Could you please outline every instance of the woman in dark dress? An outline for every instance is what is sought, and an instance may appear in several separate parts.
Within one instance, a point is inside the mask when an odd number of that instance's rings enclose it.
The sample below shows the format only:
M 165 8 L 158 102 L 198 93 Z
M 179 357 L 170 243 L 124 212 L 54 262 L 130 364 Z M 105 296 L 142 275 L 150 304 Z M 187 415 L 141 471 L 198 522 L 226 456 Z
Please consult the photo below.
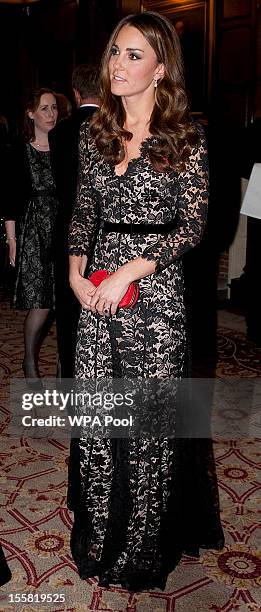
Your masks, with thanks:
M 82 306 L 78 332 L 76 363 L 76 378 L 80 381 L 118 377 L 129 379 L 181 379 L 189 371 L 182 263 L 182 254 L 200 242 L 206 220 L 208 179 L 207 154 L 203 130 L 191 122 L 184 88 L 182 62 L 179 42 L 171 22 L 156 13 L 146 12 L 124 18 L 112 34 L 104 55 L 101 73 L 101 108 L 89 125 L 82 125 L 80 144 L 80 177 L 78 195 L 70 230 L 70 283 Z M 75 517 L 71 541 L 72 553 L 82 578 L 98 575 L 101 585 L 119 584 L 131 590 L 164 587 L 169 572 L 175 567 L 182 553 L 197 555 L 200 547 L 222 548 L 223 536 L 219 518 L 218 495 L 211 444 L 207 441 L 169 438 L 115 439 L 88 437 L 81 432 L 80 440 L 72 440 L 69 473 L 68 503 Z M 139 281 L 140 296 L 133 309 L 118 308 L 120 302 L 132 281 Z M 112 274 L 96 288 L 83 274 L 92 250 L 89 274 L 104 268 Z
M 38 360 L 38 355 L 45 325 L 50 312 L 54 307 L 53 246 L 53 236 L 58 203 L 55 193 L 55 186 L 51 170 L 48 137 L 48 132 L 55 126 L 57 118 L 57 107 L 55 94 L 45 87 L 33 93 L 26 106 L 25 121 L 25 130 L 26 142 L 22 142 L 13 147 L 8 159 L 7 185 L 5 203 L 6 208 L 5 219 L 10 264 L 16 268 L 16 276 L 13 303 L 14 308 L 28 311 L 24 325 L 25 353 L 23 363 L 24 374 L 27 379 L 39 379 Z M 37 385 L 39 381 L 30 382 Z

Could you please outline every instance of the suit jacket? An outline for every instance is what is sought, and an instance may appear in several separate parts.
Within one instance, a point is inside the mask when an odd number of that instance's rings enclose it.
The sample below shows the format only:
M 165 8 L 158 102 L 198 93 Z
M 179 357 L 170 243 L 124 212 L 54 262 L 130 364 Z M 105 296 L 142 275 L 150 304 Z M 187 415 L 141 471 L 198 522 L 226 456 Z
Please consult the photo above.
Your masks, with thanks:
M 54 129 L 49 132 L 50 157 L 52 169 L 56 185 L 57 194 L 60 204 L 57 220 L 56 229 L 56 278 L 59 284 L 59 278 L 67 279 L 68 267 L 68 249 L 67 245 L 68 237 L 68 229 L 71 217 L 77 190 L 78 162 L 78 144 L 80 128 L 83 121 L 90 118 L 97 109 L 97 106 L 83 106 L 73 112 L 71 116 L 59 122 Z
M 83 106 L 73 112 L 71 116 L 59 122 L 54 129 L 50 131 L 48 137 L 49 139 L 51 164 L 56 186 L 58 198 L 60 200 L 61 206 L 67 210 L 69 215 L 71 215 L 76 194 L 78 167 L 78 144 L 80 127 L 83 121 L 90 118 L 98 107 L 92 106 Z
M 254 163 L 261 163 L 261 148 L 260 144 L 261 140 L 261 118 L 256 118 L 254 122 L 247 127 L 240 131 L 238 146 L 239 156 L 238 162 L 240 169 L 240 175 L 248 179 L 250 178 L 251 173 Z

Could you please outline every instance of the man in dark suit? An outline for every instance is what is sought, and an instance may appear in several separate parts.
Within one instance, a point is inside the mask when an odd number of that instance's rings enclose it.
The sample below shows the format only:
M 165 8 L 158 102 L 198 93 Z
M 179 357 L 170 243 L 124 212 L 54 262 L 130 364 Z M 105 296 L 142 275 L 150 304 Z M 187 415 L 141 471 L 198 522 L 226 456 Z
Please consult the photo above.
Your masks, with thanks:
M 246 264 L 242 278 L 243 282 L 245 313 L 245 318 L 247 329 L 247 338 L 261 349 L 261 320 L 260 315 L 261 309 L 260 286 L 261 237 L 261 222 L 260 218 L 248 216 L 247 223 L 247 241 Z M 253 122 L 245 129 L 241 135 L 242 148 L 240 149 L 241 155 L 241 176 L 248 179 L 250 178 L 251 172 L 255 163 L 261 163 L 261 117 L 256 116 Z
M 97 68 L 83 64 L 75 68 L 72 75 L 72 85 L 77 109 L 73 112 L 71 116 L 61 121 L 49 133 L 50 154 L 52 168 L 56 184 L 58 198 L 60 203 L 55 236 L 55 277 L 57 337 L 60 365 L 60 378 L 72 378 L 74 371 L 76 336 L 79 314 L 79 305 L 69 285 L 68 278 L 68 230 L 77 189 L 78 160 L 78 144 L 80 127 L 83 121 L 90 118 L 99 106 L 99 82 Z

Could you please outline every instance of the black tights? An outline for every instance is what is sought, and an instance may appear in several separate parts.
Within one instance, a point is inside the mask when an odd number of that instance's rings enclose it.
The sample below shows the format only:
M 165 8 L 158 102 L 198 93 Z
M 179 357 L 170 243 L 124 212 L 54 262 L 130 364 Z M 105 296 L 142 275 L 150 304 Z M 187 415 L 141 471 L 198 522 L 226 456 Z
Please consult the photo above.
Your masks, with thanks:
M 23 364 L 24 373 L 27 378 L 37 378 L 40 376 L 38 366 L 38 360 L 40 348 L 53 320 L 53 312 L 49 309 L 30 309 L 27 314 L 24 323 L 24 342 L 25 350 Z

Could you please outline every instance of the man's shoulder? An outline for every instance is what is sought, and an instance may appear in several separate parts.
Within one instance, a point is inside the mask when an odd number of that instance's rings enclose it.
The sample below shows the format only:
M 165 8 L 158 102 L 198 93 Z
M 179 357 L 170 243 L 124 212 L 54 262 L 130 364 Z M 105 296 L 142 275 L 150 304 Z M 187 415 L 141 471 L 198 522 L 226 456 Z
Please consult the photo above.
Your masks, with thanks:
M 71 115 L 71 116 L 64 119 L 57 123 L 55 127 L 49 132 L 48 136 L 49 140 L 58 139 L 59 139 L 73 132 L 74 128 L 75 122 L 73 115 Z
M 61 120 L 49 133 L 49 138 L 51 145 L 54 141 L 58 142 L 65 139 L 77 137 L 79 133 L 80 128 L 83 122 L 88 122 L 93 114 L 95 107 L 90 107 L 86 106 L 75 110 L 70 116 L 65 119 Z
M 78 114 L 81 121 L 88 119 L 92 119 L 91 118 L 93 115 L 98 109 L 98 107 L 94 105 L 89 105 L 85 104 L 87 105 L 82 105 L 78 110 Z
M 72 146 L 78 141 L 78 137 L 80 128 L 80 124 L 76 115 L 76 110 L 71 116 L 67 118 L 62 120 L 49 132 L 48 137 L 50 145 L 51 151 L 54 147 L 57 148 L 62 148 L 65 146 Z

